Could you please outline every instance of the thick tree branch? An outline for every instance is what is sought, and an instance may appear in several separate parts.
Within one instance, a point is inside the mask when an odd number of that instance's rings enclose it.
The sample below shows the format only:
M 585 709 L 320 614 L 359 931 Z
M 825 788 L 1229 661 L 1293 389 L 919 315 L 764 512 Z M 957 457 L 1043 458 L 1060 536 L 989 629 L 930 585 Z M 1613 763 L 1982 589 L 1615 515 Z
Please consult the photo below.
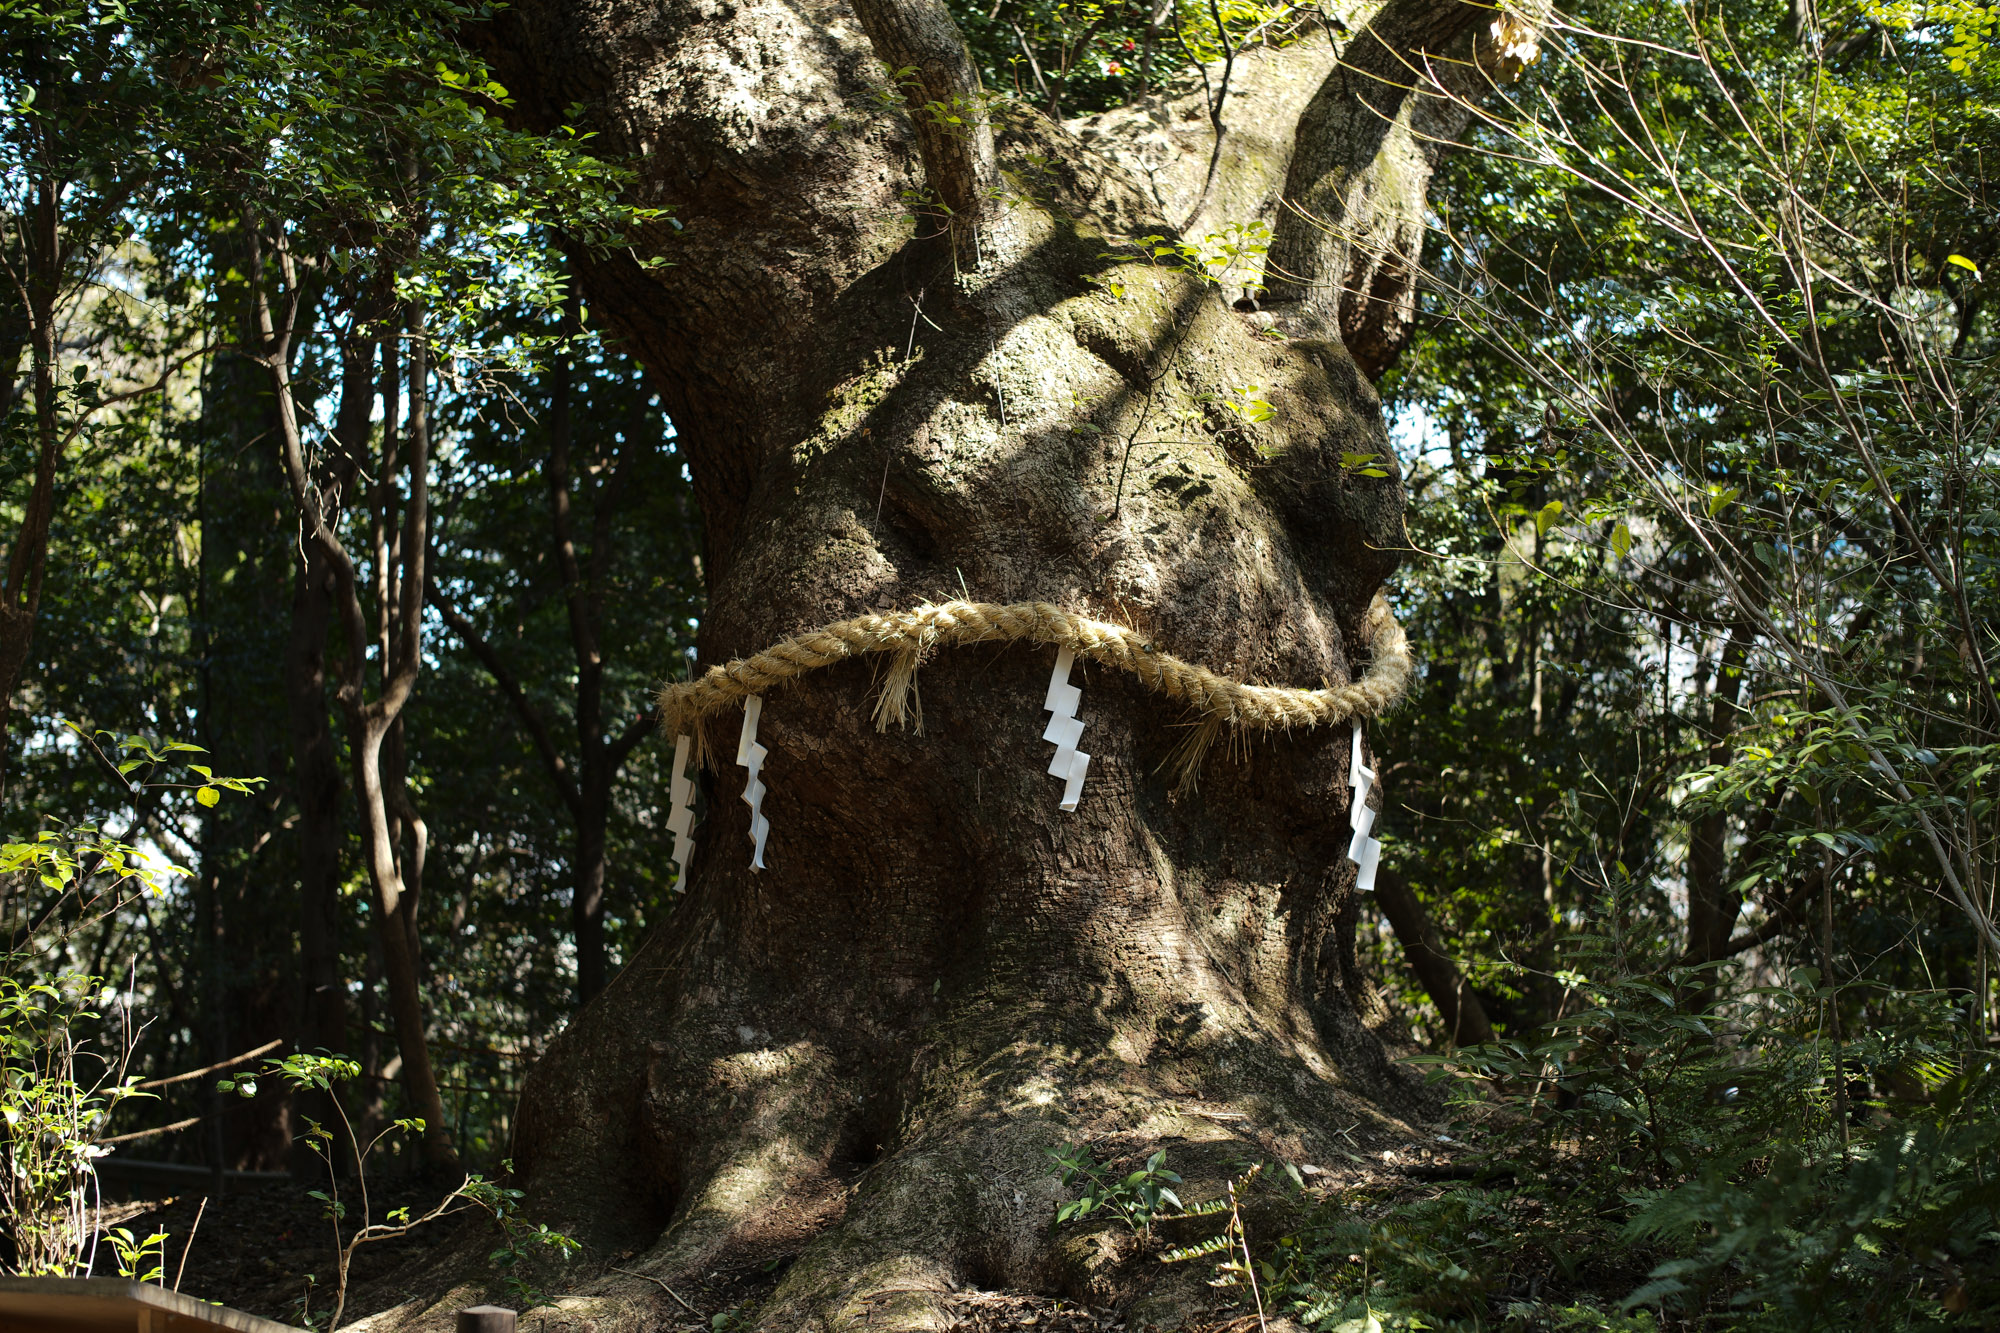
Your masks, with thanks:
M 854 0 L 854 9 L 878 56 L 890 69 L 914 121 L 927 181 L 955 231 L 982 224 L 990 208 L 999 179 L 993 140 L 982 83 L 963 36 L 942 0 Z
M 261 235 L 255 218 L 245 218 L 251 247 L 253 313 L 262 348 L 254 359 L 265 366 L 272 379 L 276 419 L 280 428 L 281 462 L 295 506 L 306 529 L 306 536 L 332 566 L 347 648 L 341 691 L 344 697 L 359 698 L 360 674 L 366 655 L 368 633 L 358 593 L 356 566 L 332 527 L 328 515 L 312 485 L 304 455 L 290 370 L 290 350 L 301 297 L 296 270 L 281 232 L 277 239 L 277 256 L 284 285 L 281 300 L 274 304 L 265 279 Z
M 1453 0 L 1390 0 L 1362 33 L 1349 43 L 1302 115 L 1268 263 L 1269 303 L 1291 317 L 1297 333 L 1340 338 L 1366 374 L 1379 375 L 1402 349 L 1414 314 L 1416 266 L 1423 236 L 1425 199 L 1430 178 L 1470 117 L 1469 103 L 1513 60 L 1531 54 L 1530 29 L 1508 12 L 1480 28 L 1495 12 L 1491 7 Z

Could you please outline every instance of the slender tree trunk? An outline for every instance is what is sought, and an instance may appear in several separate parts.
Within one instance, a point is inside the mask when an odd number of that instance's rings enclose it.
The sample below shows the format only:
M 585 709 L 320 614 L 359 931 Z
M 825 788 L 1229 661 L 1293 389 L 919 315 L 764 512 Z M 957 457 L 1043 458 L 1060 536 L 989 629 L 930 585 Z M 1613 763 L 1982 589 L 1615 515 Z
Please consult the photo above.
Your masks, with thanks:
M 1495 1035 L 1484 1005 L 1444 948 L 1443 940 L 1422 904 L 1399 873 L 1385 870 L 1378 874 L 1376 888 L 1378 904 L 1393 927 L 1412 970 L 1438 1010 L 1450 1042 L 1457 1047 L 1490 1043 Z
M 601 792 L 594 803 L 587 801 L 585 815 L 577 829 L 575 839 L 575 891 L 573 923 L 578 961 L 578 989 L 580 1002 L 587 1003 L 605 988 L 607 963 L 603 909 L 603 896 L 606 872 L 605 824 L 608 803 Z
M 612 560 L 614 519 L 634 457 L 645 445 L 629 438 L 594 491 L 588 559 L 580 555 L 575 537 L 572 399 L 573 364 L 566 352 L 559 356 L 551 372 L 550 451 L 544 467 L 549 493 L 551 546 L 562 586 L 576 672 L 573 700 L 576 760 L 573 767 L 557 745 L 553 731 L 507 663 L 471 621 L 434 586 L 430 591 L 431 604 L 497 681 L 534 744 L 549 778 L 572 820 L 572 930 L 577 959 L 578 1002 L 585 1005 L 603 990 L 608 976 L 604 894 L 608 870 L 608 832 L 614 784 L 648 724 L 643 715 L 615 736 L 606 732 L 604 690 L 605 657 L 601 639 L 602 597 Z M 580 328 L 580 301 L 573 298 L 566 311 L 566 330 L 573 333 Z
M 584 579 L 573 533 L 571 462 L 573 360 L 566 352 L 553 368 L 551 391 L 550 453 L 547 464 L 552 541 L 561 578 L 577 674 L 574 715 L 579 761 L 574 798 L 568 802 L 576 825 L 573 851 L 572 920 L 579 1003 L 586 1004 L 604 988 L 607 968 L 604 919 L 605 832 L 608 815 L 609 777 L 603 773 L 602 691 L 604 660 L 598 637 L 598 579 Z M 566 310 L 566 331 L 573 334 L 579 329 L 579 300 L 573 296 Z M 599 541 L 593 544 L 593 564 L 602 554 L 605 534 L 600 526 Z
M 202 689 L 196 737 L 207 751 L 204 761 L 220 773 L 269 775 L 275 784 L 247 800 L 226 801 L 201 811 L 200 872 L 214 899 L 213 937 L 218 943 L 210 1062 L 296 1033 L 297 975 L 293 964 L 298 917 L 290 896 L 275 887 L 292 879 L 281 778 L 289 756 L 286 586 L 293 559 L 290 535 L 269 525 L 269 517 L 284 505 L 284 481 L 275 456 L 255 444 L 274 435 L 276 407 L 268 374 L 247 358 L 230 355 L 210 359 L 201 383 L 199 511 L 199 592 L 194 624 Z M 253 1099 L 225 1098 L 223 1123 L 217 1126 L 224 1169 L 262 1169 L 285 1166 L 290 1156 L 292 1096 L 279 1080 L 267 1080 Z M 248 302 L 235 297 L 224 313 L 237 341 L 254 341 L 254 316 Z M 239 237 L 218 243 L 217 268 L 241 268 L 249 254 Z
M 398 817 L 406 812 L 403 792 L 391 792 L 385 782 L 384 747 L 394 733 L 411 694 L 421 660 L 422 598 L 427 579 L 429 426 L 426 331 L 420 309 L 408 321 L 408 432 L 404 447 L 409 489 L 396 548 L 400 556 L 393 584 L 378 581 L 378 586 L 395 591 L 394 635 L 383 663 L 385 680 L 379 698 L 365 702 L 357 686 L 358 661 L 350 664 L 350 687 L 343 690 L 368 867 L 375 894 L 374 911 L 405 1085 L 425 1126 L 422 1151 L 427 1164 L 439 1170 L 456 1170 L 458 1162 L 429 1054 L 419 975 L 419 938 L 414 917 L 415 900 L 406 881 Z M 422 844 L 419 832 L 408 865 L 420 872 Z M 385 604 L 378 609 L 384 622 L 391 620 L 392 606 Z M 399 759 L 391 771 L 399 787 L 403 776 Z
M 0 587 L 0 790 L 4 790 L 6 766 L 11 753 L 10 703 L 28 661 L 45 573 L 47 548 L 55 504 L 55 476 L 61 453 L 55 307 L 59 289 L 60 245 L 60 207 L 54 183 L 45 176 L 36 181 L 33 205 L 24 221 L 23 294 L 28 324 L 36 455 L 31 489 L 7 562 L 4 587 Z
M 340 812 L 341 777 L 327 691 L 326 653 L 339 587 L 337 569 L 319 543 L 307 542 L 296 578 L 287 664 L 288 703 L 292 734 L 295 795 L 299 817 L 301 986 L 297 1043 L 300 1049 L 347 1053 L 347 994 L 341 954 L 344 832 Z M 340 456 L 321 476 L 319 492 L 334 524 L 368 446 L 375 393 L 374 375 L 375 343 L 363 335 L 343 340 L 341 396 L 334 433 Z M 309 1101 L 303 1111 L 323 1124 L 333 1123 L 333 1107 Z M 298 1152 L 294 1169 L 315 1176 L 322 1169 L 316 1156 Z
M 444 1172 L 458 1167 L 429 1055 L 417 966 L 417 939 L 408 910 L 397 834 L 383 777 L 383 745 L 411 696 L 422 661 L 422 600 L 427 580 L 429 427 L 427 407 L 428 369 L 421 312 L 409 321 L 410 436 L 400 465 L 407 471 L 409 492 L 398 543 L 396 634 L 385 650 L 383 686 L 375 700 L 365 697 L 369 637 L 355 564 L 342 544 L 310 479 L 304 455 L 288 358 L 301 312 L 299 278 L 292 256 L 281 248 L 272 266 L 253 254 L 257 327 L 264 346 L 259 357 L 272 378 L 283 465 L 306 541 L 317 547 L 334 570 L 337 609 L 343 624 L 346 651 L 338 700 L 346 716 L 367 865 L 375 895 L 374 911 L 405 1084 L 418 1115 L 424 1120 L 423 1155 L 428 1166 Z M 283 278 L 276 298 L 267 267 L 275 267 Z M 392 608 L 382 605 L 378 613 L 388 620 Z
M 428 1050 L 426 1022 L 411 929 L 404 907 L 405 891 L 382 778 L 382 743 L 391 725 L 368 707 L 350 713 L 350 734 L 369 873 L 374 890 L 373 911 L 402 1068 L 402 1077 L 418 1116 L 424 1120 L 423 1151 L 427 1164 L 440 1169 L 456 1168 L 457 1159 Z
M 1688 877 L 1688 911 L 1684 957 L 1690 964 L 1711 962 L 1728 956 L 1735 923 L 1742 910 L 1742 895 L 1730 889 L 1727 841 L 1729 820 L 1725 812 L 1713 812 L 1697 817 L 1690 830 Z M 1752 636 L 1741 627 L 1732 633 L 1719 657 L 1709 700 L 1709 716 L 1705 725 L 1708 764 L 1726 763 L 1737 722 Z
M 331 615 L 331 573 L 315 552 L 309 552 L 296 577 L 287 666 L 288 709 L 293 751 L 294 793 L 298 811 L 300 972 L 295 1044 L 301 1051 L 347 1052 L 346 986 L 341 964 L 341 870 L 340 777 L 325 688 L 325 654 Z M 322 1124 L 334 1123 L 334 1110 L 319 1098 L 305 1098 L 300 1113 Z M 309 1178 L 321 1174 L 318 1156 L 294 1148 L 292 1170 Z

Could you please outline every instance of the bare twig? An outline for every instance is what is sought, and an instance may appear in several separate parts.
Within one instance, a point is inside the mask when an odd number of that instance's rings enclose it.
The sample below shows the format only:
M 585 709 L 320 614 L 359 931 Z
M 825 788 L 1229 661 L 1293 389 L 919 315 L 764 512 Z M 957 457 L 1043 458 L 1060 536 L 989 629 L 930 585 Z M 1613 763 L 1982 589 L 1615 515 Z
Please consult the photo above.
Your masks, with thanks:
M 691 1313 L 699 1314 L 698 1310 L 662 1279 L 652 1275 L 640 1273 L 628 1269 L 612 1266 L 611 1271 L 653 1282 Z
M 208 1197 L 204 1196 L 198 1209 L 197 1215 L 191 1227 L 187 1241 L 184 1247 L 180 1263 L 177 1268 L 173 1291 L 178 1292 L 185 1269 L 187 1259 L 205 1212 Z

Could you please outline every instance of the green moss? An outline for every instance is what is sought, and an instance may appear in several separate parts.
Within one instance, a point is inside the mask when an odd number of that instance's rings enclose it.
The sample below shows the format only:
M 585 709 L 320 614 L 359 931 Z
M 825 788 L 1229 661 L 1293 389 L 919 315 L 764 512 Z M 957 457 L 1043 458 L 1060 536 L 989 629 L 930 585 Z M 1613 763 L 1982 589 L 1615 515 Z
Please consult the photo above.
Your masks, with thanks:
M 912 366 L 922 361 L 920 352 L 908 361 L 901 360 L 893 349 L 878 349 L 864 371 L 835 387 L 814 432 L 801 441 L 794 451 L 794 459 L 803 470 L 855 432 L 873 409 L 887 399 L 902 382 Z

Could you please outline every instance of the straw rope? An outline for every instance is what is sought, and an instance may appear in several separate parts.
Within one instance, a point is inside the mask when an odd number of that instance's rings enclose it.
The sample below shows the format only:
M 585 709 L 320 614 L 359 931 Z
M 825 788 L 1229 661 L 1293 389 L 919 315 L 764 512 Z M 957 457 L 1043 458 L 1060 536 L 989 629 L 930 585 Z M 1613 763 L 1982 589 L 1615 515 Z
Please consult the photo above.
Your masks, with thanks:
M 873 714 L 879 730 L 911 722 L 921 732 L 921 707 L 914 688 L 916 671 L 930 651 L 939 645 L 1028 640 L 1071 649 L 1077 657 L 1128 670 L 1152 689 L 1193 707 L 1201 720 L 1178 763 L 1189 780 L 1211 740 L 1225 728 L 1270 730 L 1322 726 L 1380 714 L 1399 700 L 1415 670 L 1404 633 L 1378 593 L 1363 624 L 1371 661 L 1361 678 L 1345 685 L 1304 689 L 1243 683 L 1161 651 L 1137 632 L 1036 601 L 1003 605 L 957 600 L 839 622 L 781 642 L 753 656 L 713 667 L 697 680 L 663 686 L 658 695 L 659 714 L 668 736 L 693 733 L 699 746 L 701 719 L 805 673 L 872 652 L 895 656 Z

